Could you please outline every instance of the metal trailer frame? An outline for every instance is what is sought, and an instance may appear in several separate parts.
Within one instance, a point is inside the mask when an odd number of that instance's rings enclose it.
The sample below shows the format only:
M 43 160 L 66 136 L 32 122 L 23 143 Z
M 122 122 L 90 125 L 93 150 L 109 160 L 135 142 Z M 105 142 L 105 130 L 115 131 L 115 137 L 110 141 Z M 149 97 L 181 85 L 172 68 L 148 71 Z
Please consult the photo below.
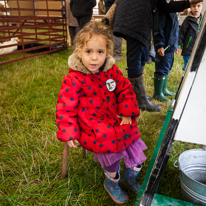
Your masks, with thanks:
M 0 45 L 0 50 L 7 48 L 17 47 L 18 49 L 9 53 L 0 54 L 0 66 L 29 58 L 62 50 L 67 48 L 67 39 L 66 41 L 67 33 L 65 17 L 60 7 L 66 1 L 58 0 L 9 0 L 8 3 L 9 7 L 5 8 L 1 9 L 0 16 L 0 43 L 8 42 L 13 38 L 18 38 L 19 42 L 17 43 Z M 8 1 L 4 0 L 5 7 L 6 7 Z

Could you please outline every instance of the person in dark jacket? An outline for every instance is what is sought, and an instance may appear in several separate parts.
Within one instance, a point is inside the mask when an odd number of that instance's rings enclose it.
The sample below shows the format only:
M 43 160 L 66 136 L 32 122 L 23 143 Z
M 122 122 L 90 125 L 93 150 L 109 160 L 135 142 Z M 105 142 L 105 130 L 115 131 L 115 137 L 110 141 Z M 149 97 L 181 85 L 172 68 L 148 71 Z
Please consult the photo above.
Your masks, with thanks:
M 114 2 L 116 0 L 104 0 L 106 12 L 107 12 Z
M 162 102 L 167 101 L 171 101 L 164 96 L 174 96 L 175 94 L 176 93 L 169 92 L 167 89 L 168 76 L 173 66 L 174 58 L 174 52 L 177 52 L 178 46 L 178 44 L 179 22 L 177 13 L 165 13 L 158 11 L 156 11 L 154 17 L 154 22 L 153 37 L 154 45 L 156 53 L 155 63 L 154 82 L 154 92 L 153 97 L 157 100 Z
M 200 0 L 198 3 L 194 2 L 196 3 L 191 2 L 191 10 L 189 14 L 185 19 L 183 23 L 180 28 L 179 35 L 179 39 L 178 43 L 179 47 L 178 54 L 180 50 L 181 47 L 182 49 L 182 54 L 184 61 L 183 71 L 185 71 L 186 67 L 188 62 L 194 45 L 200 28 L 203 17 L 201 13 L 202 8 L 202 4 L 203 0 Z
M 127 57 L 128 77 L 132 84 L 134 88 L 136 95 L 138 104 L 140 109 L 150 111 L 160 111 L 160 106 L 153 104 L 147 99 L 143 81 L 143 77 L 140 71 L 141 69 L 141 58 L 144 46 L 147 47 L 149 43 L 150 39 L 152 13 L 152 10 L 156 7 L 160 10 L 167 12 L 177 12 L 182 11 L 190 6 L 189 0 L 175 1 L 176 2 L 165 0 L 118 0 L 117 6 L 115 14 L 115 18 L 113 31 L 114 35 L 122 37 L 127 41 Z
M 71 0 L 70 5 L 73 16 L 76 17 L 79 25 L 80 29 L 82 29 L 84 25 L 90 21 L 93 13 L 93 6 L 94 8 L 96 4 L 96 0 Z

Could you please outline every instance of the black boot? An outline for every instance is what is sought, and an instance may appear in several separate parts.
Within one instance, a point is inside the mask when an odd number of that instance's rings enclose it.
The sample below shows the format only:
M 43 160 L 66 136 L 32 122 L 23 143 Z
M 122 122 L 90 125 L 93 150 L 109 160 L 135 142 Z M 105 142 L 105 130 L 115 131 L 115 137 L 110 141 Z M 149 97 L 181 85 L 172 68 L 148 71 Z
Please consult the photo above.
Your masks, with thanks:
M 141 66 L 141 70 L 140 71 L 143 76 L 143 73 L 145 66 Z M 150 102 L 151 98 L 149 95 L 146 95 L 146 97 Z
M 138 103 L 138 107 L 142 110 L 150 111 L 154 111 L 159 112 L 160 110 L 160 106 L 158 105 L 153 104 L 147 99 L 145 90 L 144 85 L 143 79 L 143 75 L 139 76 L 141 77 L 133 78 L 128 78 L 130 81 L 133 87 L 134 91 L 136 95 L 136 98 Z

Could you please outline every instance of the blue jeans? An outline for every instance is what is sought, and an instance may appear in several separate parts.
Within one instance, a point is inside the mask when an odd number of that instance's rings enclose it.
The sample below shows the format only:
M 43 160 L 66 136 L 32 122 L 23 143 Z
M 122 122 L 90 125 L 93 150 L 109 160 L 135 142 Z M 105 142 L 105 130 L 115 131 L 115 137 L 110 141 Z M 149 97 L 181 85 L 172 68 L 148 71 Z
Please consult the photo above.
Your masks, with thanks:
M 190 55 L 186 55 L 184 56 L 183 57 L 184 61 L 184 65 L 182 69 L 184 72 L 185 70 L 190 57 Z
M 141 70 L 142 60 L 142 56 L 144 53 L 144 47 L 145 47 L 142 43 L 135 39 L 130 37 L 126 37 L 127 45 L 127 58 L 128 76 L 130 78 L 136 78 L 140 76 L 141 76 Z
M 170 53 L 165 53 L 165 55 L 164 56 L 160 56 L 157 52 L 156 54 L 155 63 L 155 73 L 156 75 L 160 75 L 164 76 L 169 74 L 171 69 L 172 69 L 174 60 L 174 53 L 172 52 Z

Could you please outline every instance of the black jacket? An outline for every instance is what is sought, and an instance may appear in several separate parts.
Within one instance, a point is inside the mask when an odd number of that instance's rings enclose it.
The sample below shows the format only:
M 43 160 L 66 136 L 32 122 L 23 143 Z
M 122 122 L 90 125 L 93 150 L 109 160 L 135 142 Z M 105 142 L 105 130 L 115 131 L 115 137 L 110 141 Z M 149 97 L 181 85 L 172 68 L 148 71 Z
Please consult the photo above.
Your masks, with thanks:
M 165 48 L 169 45 L 171 46 L 165 51 L 168 52 L 174 52 L 178 47 L 178 42 L 179 26 L 179 22 L 178 17 L 176 13 L 163 13 L 157 10 L 154 16 L 154 21 L 153 36 L 154 46 L 156 51 L 160 48 Z
M 196 40 L 199 30 L 202 20 L 203 17 L 202 16 L 200 22 L 199 26 L 195 18 L 191 16 L 187 16 L 184 21 L 180 28 L 179 35 L 179 39 L 178 44 L 181 49 L 182 46 L 182 54 L 183 56 L 187 55 L 191 55 L 192 50 Z
M 96 0 L 71 0 L 70 5 L 72 13 L 74 17 L 79 17 L 88 16 L 93 14 L 93 8 L 96 4 Z
M 116 0 L 104 0 L 106 12 L 107 12 L 112 5 L 115 1 Z
M 134 38 L 141 42 L 147 47 L 150 41 L 150 37 L 152 18 L 152 10 L 156 7 L 160 10 L 164 12 L 178 12 L 182 11 L 190 6 L 189 0 L 183 1 L 178 1 L 167 3 L 166 0 L 119 0 L 117 6 L 115 14 L 115 18 L 113 31 L 114 35 L 122 37 L 126 39 L 127 36 Z

